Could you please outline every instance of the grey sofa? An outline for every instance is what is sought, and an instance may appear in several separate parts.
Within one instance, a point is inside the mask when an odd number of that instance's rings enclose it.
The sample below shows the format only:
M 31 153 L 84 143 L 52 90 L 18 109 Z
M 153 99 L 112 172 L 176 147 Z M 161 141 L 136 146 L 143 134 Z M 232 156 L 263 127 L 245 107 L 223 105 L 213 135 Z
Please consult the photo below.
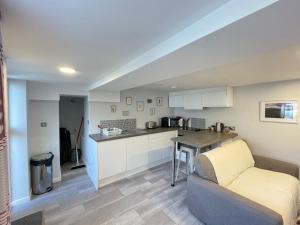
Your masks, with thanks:
M 187 202 L 189 209 L 199 220 L 207 225 L 282 225 L 284 224 L 282 216 L 269 208 L 257 203 L 222 186 L 215 182 L 216 177 L 213 170 L 207 169 L 212 166 L 207 162 L 207 158 L 201 156 L 195 159 L 195 166 L 196 170 L 194 174 L 188 176 L 187 193 Z M 299 169 L 297 165 L 259 156 L 253 156 L 255 162 L 254 166 L 258 168 L 289 174 L 297 178 L 299 177 Z

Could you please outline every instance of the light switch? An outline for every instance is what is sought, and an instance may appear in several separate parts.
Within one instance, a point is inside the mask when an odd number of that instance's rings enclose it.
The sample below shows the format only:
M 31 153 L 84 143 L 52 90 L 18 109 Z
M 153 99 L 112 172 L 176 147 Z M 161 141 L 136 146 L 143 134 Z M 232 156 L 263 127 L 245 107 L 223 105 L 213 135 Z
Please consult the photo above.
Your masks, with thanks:
M 45 122 L 41 122 L 41 127 L 47 127 L 47 123 Z

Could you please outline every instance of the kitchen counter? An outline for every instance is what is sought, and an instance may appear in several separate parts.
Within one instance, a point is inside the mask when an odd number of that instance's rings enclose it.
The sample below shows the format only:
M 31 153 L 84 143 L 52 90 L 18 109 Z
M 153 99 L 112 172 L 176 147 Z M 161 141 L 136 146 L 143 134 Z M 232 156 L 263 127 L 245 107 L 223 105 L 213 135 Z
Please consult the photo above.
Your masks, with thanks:
M 178 129 L 174 128 L 156 128 L 154 129 L 139 129 L 127 130 L 120 135 L 112 136 L 108 136 L 101 134 L 95 134 L 90 136 L 86 143 L 88 151 L 85 151 L 85 162 L 88 175 L 96 188 L 102 187 L 118 180 L 120 180 L 137 173 L 170 161 L 172 157 L 173 142 L 171 138 L 176 137 L 178 133 Z
M 216 147 L 221 144 L 238 136 L 238 134 L 236 133 L 222 133 L 206 130 L 201 130 L 203 131 L 185 133 L 181 136 L 171 138 L 171 139 L 174 143 L 173 153 L 172 164 L 172 169 L 171 186 L 174 186 L 177 178 L 177 175 L 179 171 L 179 169 L 178 168 L 176 173 L 176 155 L 177 151 L 182 151 L 182 148 L 180 146 L 188 147 L 189 149 L 193 150 L 193 156 L 194 156 L 202 152 L 202 149 L 209 147 L 210 149 Z
M 220 133 L 212 131 L 206 130 L 202 130 L 204 131 L 192 132 L 188 133 L 188 135 L 179 136 L 171 139 L 172 141 L 176 142 L 196 148 L 203 148 L 217 144 L 225 141 L 229 139 L 233 139 L 239 135 L 236 133 L 227 133 L 229 134 L 224 133 Z
M 97 142 L 101 142 L 119 139 L 132 137 L 145 135 L 158 133 L 165 132 L 174 131 L 179 129 L 177 128 L 169 128 L 157 127 L 159 128 L 149 129 L 138 129 L 128 130 L 119 135 L 111 136 L 109 136 L 101 134 L 93 134 L 89 135 L 93 140 Z

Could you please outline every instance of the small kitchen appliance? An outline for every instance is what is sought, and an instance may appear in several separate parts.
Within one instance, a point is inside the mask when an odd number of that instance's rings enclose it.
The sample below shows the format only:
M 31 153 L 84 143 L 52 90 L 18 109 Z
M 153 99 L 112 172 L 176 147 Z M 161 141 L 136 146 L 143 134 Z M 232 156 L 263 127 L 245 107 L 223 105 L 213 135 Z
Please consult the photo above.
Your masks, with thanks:
M 176 127 L 180 126 L 178 124 L 178 118 L 172 117 L 163 117 L 161 120 L 161 126 L 164 127 Z
M 215 131 L 218 132 L 223 132 L 224 127 L 224 123 L 218 122 L 217 122 L 215 126 Z
M 178 119 L 178 126 L 180 127 L 184 127 L 185 126 L 185 122 L 184 118 L 180 117 Z
M 146 121 L 145 127 L 146 125 L 146 129 L 152 129 L 157 128 L 157 122 L 153 121 L 148 121 L 147 123 Z

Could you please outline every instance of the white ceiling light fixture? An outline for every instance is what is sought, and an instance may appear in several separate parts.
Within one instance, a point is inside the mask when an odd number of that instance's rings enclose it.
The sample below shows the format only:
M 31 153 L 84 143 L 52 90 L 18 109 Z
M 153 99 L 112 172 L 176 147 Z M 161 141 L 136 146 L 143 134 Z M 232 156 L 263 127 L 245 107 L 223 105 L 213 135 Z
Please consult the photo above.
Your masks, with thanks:
M 171 86 L 172 89 L 176 89 L 178 87 L 174 86 Z
M 74 68 L 70 67 L 66 67 L 62 66 L 63 67 L 59 67 L 59 71 L 65 74 L 72 75 L 76 74 L 77 72 Z

